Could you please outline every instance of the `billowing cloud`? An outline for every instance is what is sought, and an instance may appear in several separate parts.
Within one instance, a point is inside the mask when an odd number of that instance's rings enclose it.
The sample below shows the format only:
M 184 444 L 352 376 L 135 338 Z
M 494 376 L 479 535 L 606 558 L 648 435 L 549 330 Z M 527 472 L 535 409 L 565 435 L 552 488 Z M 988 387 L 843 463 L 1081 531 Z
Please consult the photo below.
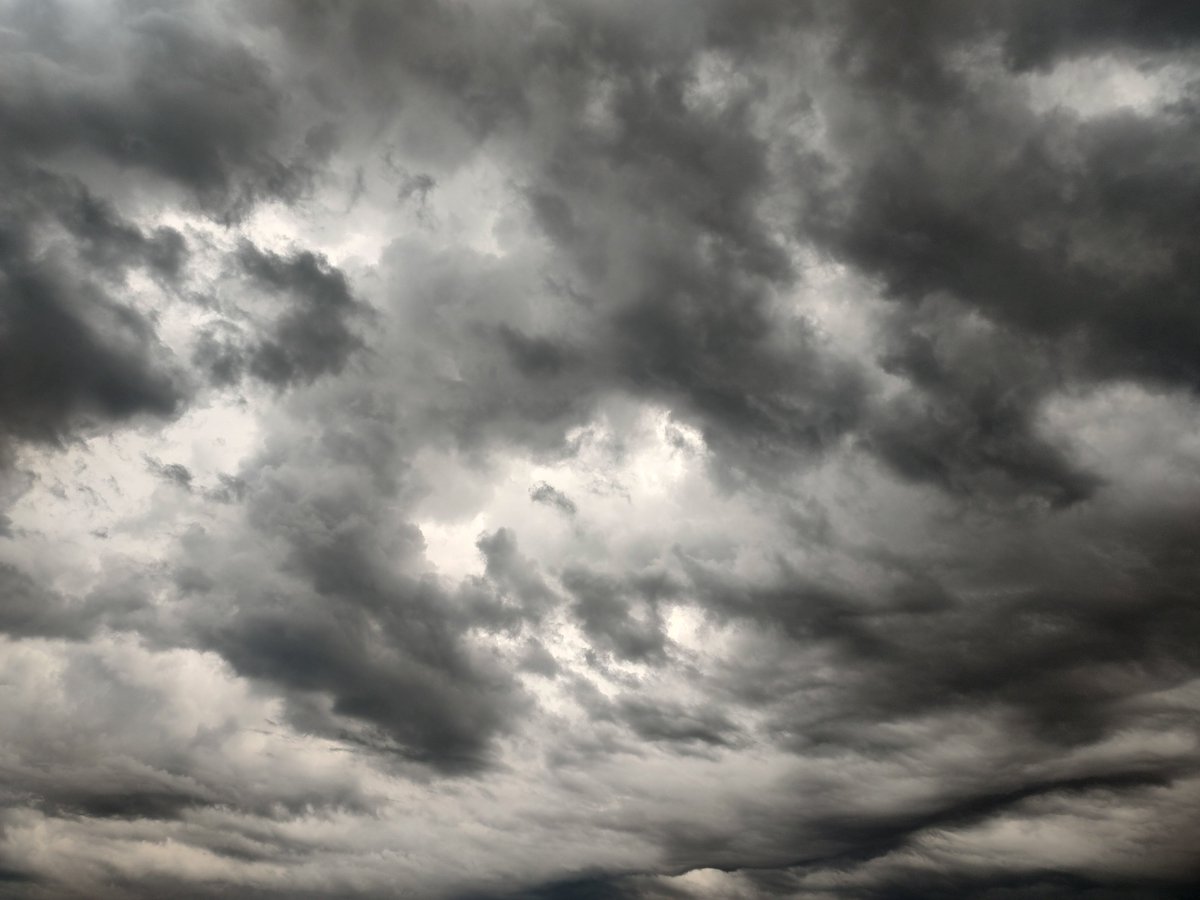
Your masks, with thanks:
M 181 3 L 10 2 L 0 16 L 0 697 L 0 897 L 644 898 L 1187 897 L 1197 883 L 1200 531 L 1200 328 L 1194 287 L 1200 20 L 1186 3 L 505 2 Z

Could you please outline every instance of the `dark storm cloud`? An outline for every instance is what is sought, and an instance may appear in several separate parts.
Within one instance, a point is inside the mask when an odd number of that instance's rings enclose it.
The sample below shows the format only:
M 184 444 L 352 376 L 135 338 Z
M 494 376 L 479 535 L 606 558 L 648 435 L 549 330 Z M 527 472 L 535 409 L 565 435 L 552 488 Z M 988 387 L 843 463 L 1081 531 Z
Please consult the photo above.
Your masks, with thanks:
M 0 593 L 5 598 L 0 610 L 0 630 L 9 635 L 46 636 L 80 638 L 86 636 L 95 626 L 95 616 L 72 608 L 65 598 L 43 587 L 27 575 L 11 565 L 0 564 Z
M 912 311 L 897 315 L 884 365 L 907 378 L 915 388 L 911 397 L 880 413 L 867 429 L 880 456 L 907 477 L 959 488 L 1002 473 L 1012 492 L 1039 494 L 1053 503 L 1070 503 L 1089 495 L 1096 482 L 1038 437 L 1032 425 L 1043 397 L 1067 380 L 1132 377 L 1199 387 L 1194 254 L 1188 251 L 1200 188 L 1200 162 L 1193 150 L 1199 119 L 1187 103 L 1175 103 L 1156 115 L 1124 109 L 1094 118 L 1030 109 L 1011 82 L 976 80 L 973 53 L 985 67 L 985 42 L 1001 40 L 1011 67 L 1042 67 L 1117 44 L 1151 70 L 1164 62 L 1139 55 L 1151 50 L 1183 52 L 1197 40 L 1194 15 L 1170 4 L 1061 4 L 1050 10 L 1030 4 L 962 5 L 922 3 L 912 15 L 898 7 L 847 6 L 836 13 L 845 30 L 832 61 L 857 95 L 834 111 L 834 141 L 842 174 L 809 196 L 799 228 L 836 256 L 879 278 L 888 293 Z M 953 346 L 963 338 L 922 333 L 934 302 L 951 329 L 979 313 L 999 328 L 981 358 Z M 984 358 L 993 387 L 978 380 Z
M 1075 0 L 1050 6 L 1030 3 L 996 4 L 1012 20 L 1005 38 L 1005 49 L 1011 63 L 1019 69 L 1044 66 L 1058 58 L 1098 52 L 1122 53 L 1185 51 L 1200 38 L 1200 15 L 1194 5 L 1182 0 L 1134 0 L 1130 2 L 1081 2 Z
M 261 249 L 245 239 L 232 257 L 238 295 L 260 293 L 263 303 L 228 302 L 227 318 L 201 331 L 193 347 L 192 362 L 218 389 L 237 385 L 247 376 L 281 389 L 303 385 L 323 376 L 339 373 L 363 342 L 352 326 L 355 321 L 366 319 L 368 309 L 355 299 L 343 272 L 322 256 L 307 250 L 295 250 L 285 256 Z M 254 325 L 245 325 L 246 305 Z M 254 309 L 259 306 L 276 309 L 275 314 Z
M 164 418 L 175 412 L 184 398 L 183 377 L 169 368 L 150 321 L 115 297 L 108 280 L 130 265 L 145 265 L 165 275 L 177 269 L 181 252 L 177 234 L 168 230 L 151 238 L 101 207 L 80 186 L 40 170 L 8 162 L 0 172 L 7 191 L 0 205 L 0 268 L 4 303 L 0 318 L 0 457 L 10 453 L 13 440 L 60 444 L 79 431 L 145 414 Z M 74 248 L 46 246 L 51 228 L 58 223 L 80 239 Z
M 1012 789 L 986 789 L 963 797 L 949 792 L 928 809 L 907 809 L 900 817 L 823 809 L 798 818 L 794 824 L 799 830 L 781 841 L 781 846 L 806 847 L 806 857 L 730 863 L 728 844 L 698 844 L 684 822 L 678 828 L 679 845 L 674 848 L 677 871 L 692 869 L 702 859 L 708 866 L 735 873 L 743 893 L 734 896 L 771 897 L 825 896 L 830 883 L 838 885 L 838 895 L 873 900 L 893 897 L 952 896 L 1070 897 L 1099 895 L 1127 898 L 1144 896 L 1183 897 L 1195 879 L 1187 871 L 1155 877 L 1127 878 L 1117 875 L 1093 877 L 1053 865 L 1031 865 L 1015 871 L 989 865 L 986 860 L 955 870 L 921 858 L 928 850 L 912 840 L 914 830 L 925 828 L 927 835 L 968 828 L 973 824 L 1004 819 L 1043 804 L 1052 807 L 1069 799 L 1084 800 L 1099 807 L 1128 800 L 1171 784 L 1171 777 L 1134 771 L 1038 781 Z M 611 879 L 635 897 L 653 897 L 667 885 L 648 883 L 638 875 Z M 790 824 L 778 822 L 777 827 L 788 829 Z M 1051 892 L 1038 893 L 1039 886 Z
M 0 262 L 4 266 L 7 298 L 3 342 L 0 356 L 0 416 L 5 438 L 59 443 L 95 423 L 125 420 L 142 413 L 168 417 L 180 403 L 180 391 L 170 373 L 153 365 L 145 348 L 154 344 L 149 325 L 134 312 L 111 302 L 92 284 L 72 282 L 63 276 L 25 263 L 10 246 Z
M 690 107 L 685 96 L 694 83 L 692 48 L 680 48 L 680 56 L 651 57 L 627 21 L 588 22 L 605 37 L 588 63 L 612 85 L 609 128 L 601 130 L 566 110 L 555 142 L 542 149 L 544 161 L 529 199 L 536 219 L 558 246 L 586 294 L 606 298 L 597 333 L 602 376 L 625 389 L 667 402 L 681 416 L 699 423 L 707 440 L 732 467 L 754 469 L 777 462 L 791 463 L 836 441 L 857 419 L 864 389 L 851 368 L 830 357 L 799 321 L 781 328 L 766 311 L 771 291 L 793 277 L 786 253 L 754 210 L 769 194 L 768 149 L 749 122 L 754 88 L 713 111 Z M 573 89 L 586 96 L 589 83 L 572 70 Z
M 532 339 L 538 330 L 523 327 L 532 299 L 539 299 L 543 280 L 527 258 L 504 260 L 466 248 L 432 249 L 409 239 L 397 241 L 384 255 L 381 268 L 393 282 L 395 295 L 390 311 L 396 331 L 386 353 L 372 357 L 372 365 L 387 366 L 407 387 L 410 420 L 434 446 L 448 441 L 473 458 L 487 453 L 490 447 L 511 443 L 543 454 L 560 455 L 572 452 L 566 432 L 585 421 L 606 385 L 596 378 L 586 359 L 573 359 L 550 375 L 517 361 L 501 336 L 500 323 L 520 321 L 522 336 Z
M 494 10 L 435 4 L 404 8 L 368 3 L 337 12 L 328 7 L 284 5 L 279 20 L 297 42 L 326 54 L 353 54 L 361 65 L 350 78 L 368 79 L 367 104 L 385 83 L 432 91 L 447 118 L 467 128 L 463 145 L 441 148 L 442 154 L 471 152 L 483 138 L 512 140 L 528 159 L 524 180 L 530 214 L 558 250 L 556 279 L 573 294 L 596 298 L 584 345 L 530 333 L 506 323 L 494 328 L 513 370 L 538 382 L 537 392 L 547 399 L 567 390 L 577 406 L 614 387 L 669 404 L 680 417 L 697 423 L 732 473 L 790 465 L 835 443 L 860 417 L 865 388 L 852 363 L 831 356 L 801 320 L 778 324 L 767 311 L 773 290 L 788 285 L 794 276 L 786 251 L 756 210 L 771 195 L 770 149 L 751 123 L 757 82 L 712 109 L 698 108 L 688 100 L 708 27 L 720 48 L 748 55 L 776 21 L 794 17 L 784 7 L 756 6 L 746 14 L 706 9 L 680 31 L 667 6 L 643 23 L 626 10 L 609 12 L 582 3 L 553 7 L 498 16 Z M 588 106 L 602 100 L 609 123 L 589 120 Z M 533 119 L 539 139 L 526 142 L 520 136 Z
M 421 597 L 419 586 L 408 596 L 393 594 L 397 611 L 375 617 L 352 608 L 337 615 L 316 602 L 284 612 L 269 609 L 242 614 L 229 628 L 213 635 L 208 641 L 245 676 L 264 679 L 287 691 L 289 720 L 299 731 L 329 736 L 451 773 L 474 771 L 486 764 L 490 738 L 506 724 L 506 714 L 513 711 L 502 675 L 490 679 L 478 672 L 460 648 L 454 631 L 435 610 L 435 598 Z M 382 624 L 384 642 L 370 643 L 374 623 Z M 328 707 L 319 700 L 323 693 L 334 699 Z M 367 724 L 365 732 L 341 721 Z M 363 658 L 368 647 L 375 658 Z
M 42 808 L 53 815 L 74 814 L 95 818 L 140 819 L 178 819 L 186 809 L 199 805 L 203 802 L 201 798 L 185 793 L 158 792 L 123 786 L 110 782 L 95 793 L 70 797 L 64 801 L 55 798 L 43 800 Z
M 183 545 L 182 573 L 202 573 L 207 608 L 196 608 L 180 640 L 219 652 L 239 674 L 273 685 L 286 699 L 288 722 L 302 732 L 323 735 L 449 774 L 476 771 L 488 765 L 494 738 L 512 725 L 525 703 L 509 672 L 471 646 L 470 631 L 502 625 L 507 600 L 489 596 L 484 582 L 453 593 L 432 577 L 408 573 L 420 558 L 424 542 L 416 527 L 391 519 L 401 486 L 394 459 L 406 440 L 385 407 L 372 406 L 371 388 L 352 383 L 335 388 L 354 398 L 324 411 L 318 431 L 278 442 L 251 468 L 239 474 L 246 519 L 232 534 L 193 533 Z M 539 604 L 536 578 L 519 574 L 519 565 L 502 532 L 492 540 L 490 578 L 518 594 L 514 602 Z M 258 555 L 273 561 L 265 569 Z
M 502 325 L 497 330 L 502 343 L 512 360 L 513 365 L 525 376 L 553 376 L 568 364 L 568 353 L 549 339 L 528 336 L 514 329 Z
M 536 620 L 549 608 L 557 602 L 557 595 L 546 583 L 536 564 L 521 554 L 514 533 L 505 527 L 493 533 L 481 535 L 475 545 L 485 559 L 485 577 L 498 590 L 500 599 L 510 601 L 513 612 L 520 618 Z
M 506 828 L 490 818 L 505 803 L 564 842 L 603 831 L 592 864 L 542 867 L 505 858 L 506 897 L 706 897 L 674 876 L 699 867 L 728 871 L 739 896 L 1183 897 L 1196 872 L 1174 861 L 1193 841 L 1196 721 L 1185 692 L 1200 674 L 1200 511 L 1186 453 L 1143 461 L 1135 448 L 1103 478 L 1082 460 L 1104 437 L 1052 428 L 1051 403 L 1123 382 L 1194 401 L 1200 388 L 1200 308 L 1194 231 L 1200 211 L 1200 119 L 1192 100 L 1089 113 L 1034 102 L 1039 78 L 1079 59 L 1194 74 L 1200 16 L 1177 3 L 536 3 L 507 8 L 446 2 L 278 3 L 202 14 L 183 5 L 122 5 L 103 47 L 54 4 L 12 6 L 0 110 L 0 455 L 22 441 L 54 445 L 121 423 L 175 416 L 192 394 L 155 333 L 126 295 L 137 272 L 169 297 L 194 267 L 192 235 L 138 218 L 160 205 L 237 228 L 265 201 L 292 202 L 321 177 L 346 188 L 345 210 L 372 205 L 371 166 L 388 171 L 381 194 L 421 227 L 382 246 L 378 267 L 244 238 L 230 257 L 189 352 L 210 385 L 266 395 L 255 446 L 232 475 L 145 457 L 159 485 L 161 531 L 175 542 L 169 559 L 139 558 L 148 589 L 98 568 L 101 586 L 77 598 L 38 584 L 27 565 L 0 564 L 0 632 L 19 642 L 70 640 L 70 687 L 129 732 L 103 750 L 35 729 L 4 776 L 6 804 L 56 820 L 190 824 L 203 812 L 256 816 L 321 831 L 337 812 L 385 818 L 386 801 L 305 768 L 288 786 L 250 784 L 216 726 L 183 740 L 164 726 L 168 701 L 124 688 L 119 667 L 82 661 L 87 639 L 196 653 L 280 704 L 285 737 L 326 758 L 334 741 L 370 774 L 430 800 L 402 810 L 409 832 L 475 797 L 463 858 Z M 528 489 L 572 550 L 536 546 L 518 522 L 489 521 L 475 542 L 483 572 L 457 582 L 431 574 L 419 498 L 459 487 L 438 481 L 443 452 L 490 498 L 504 460 L 578 464 L 592 424 L 612 398 L 653 406 L 701 433 L 715 500 L 738 513 L 712 526 L 697 472 L 662 499 L 663 544 L 617 549 L 627 535 L 546 481 Z M 1108 845 L 1132 846 L 1138 862 L 1108 865 L 1070 845 L 1061 868 L 1004 854 L 1013 832 L 1127 815 L 1133 823 Z M 300 879 L 346 848 L 257 836 L 246 824 L 190 843 L 228 860 L 270 860 Z M 477 246 L 448 246 L 432 208 L 484 170 L 508 192 Z M 848 304 L 871 321 L 847 350 L 804 304 L 826 288 L 801 259 L 841 265 Z M 133 896 L 188 895 L 181 878 L 117 875 L 106 881 Z M 366 877 L 315 881 L 314 896 L 372 895 Z M 509 780 L 501 745 L 510 736 L 538 784 Z M 568 752 L 555 742 L 568 713 L 540 704 L 541 689 L 573 706 Z M 1171 496 L 1140 488 L 1141 467 L 1171 472 Z M 625 462 L 620 414 L 612 415 L 611 457 Z M 1137 832 L 1142 812 L 1171 833 Z
M 677 753 L 700 752 L 713 748 L 737 746 L 745 738 L 735 722 L 716 704 L 685 704 L 663 696 L 651 696 L 649 691 L 632 691 L 610 698 L 601 693 L 588 681 L 579 678 L 573 685 L 573 696 L 594 723 L 617 726 L 637 738 L 636 747 L 640 749 L 657 744 L 667 745 Z
M 290 157 L 281 142 L 282 91 L 271 81 L 268 67 L 241 42 L 182 6 L 163 9 L 126 7 L 104 25 L 110 32 L 105 54 L 82 29 L 86 20 L 56 3 L 18 3 L 7 14 L 11 29 L 6 38 L 16 45 L 4 60 L 8 86 L 0 103 L 0 132 L 6 154 L 18 153 L 53 162 L 82 150 L 127 170 L 151 173 L 184 188 L 205 210 L 224 217 L 240 217 L 261 197 L 296 197 L 308 174 L 301 146 Z
M 231 332 L 236 335 L 236 330 L 227 326 L 202 330 L 198 335 L 191 356 L 191 362 L 206 378 L 214 387 L 230 387 L 238 384 L 244 375 L 247 352 L 235 336 L 222 336 L 222 332 Z
M 1089 742 L 1140 719 L 1129 705 L 1132 696 L 1180 685 L 1200 671 L 1200 658 L 1188 639 L 1200 626 L 1190 595 L 1200 570 L 1186 550 L 1199 536 L 1188 514 L 1156 517 L 1110 531 L 1107 525 L 1091 540 L 1027 521 L 1028 536 L 1005 535 L 1002 546 L 989 546 L 984 535 L 967 542 L 939 567 L 948 572 L 971 572 L 980 587 L 959 593 L 938 583 L 938 568 L 918 580 L 902 569 L 889 575 L 892 584 L 867 594 L 841 585 L 817 583 L 785 567 L 770 585 L 730 581 L 709 568 L 688 562 L 693 584 L 709 613 L 753 620 L 769 632 L 781 627 L 793 642 L 832 653 L 842 674 L 835 682 L 796 682 L 786 689 L 773 680 L 790 678 L 783 660 L 773 655 L 742 661 L 723 684 L 743 702 L 773 706 L 779 741 L 863 744 L 874 721 L 985 704 L 1010 713 L 1030 740 L 1069 746 Z M 1090 559 L 1097 546 L 1122 547 L 1125 559 L 1098 566 Z M 776 707 L 777 699 L 802 688 L 794 706 Z
M 661 664 L 665 661 L 669 640 L 664 631 L 662 617 L 656 602 L 658 598 L 653 590 L 642 591 L 638 584 L 628 584 L 581 567 L 575 567 L 563 572 L 562 581 L 575 600 L 570 609 L 595 647 L 610 652 L 622 660 Z
M 802 278 L 762 208 L 780 187 L 778 163 L 753 114 L 767 87 L 752 67 L 783 15 L 765 6 L 736 27 L 716 14 L 711 35 L 700 25 L 664 35 L 651 20 L 574 5 L 554 10 L 556 30 L 520 32 L 501 25 L 487 41 L 488 14 L 449 6 L 288 11 L 284 25 L 319 46 L 332 18 L 378 84 L 410 78 L 429 87 L 469 134 L 453 152 L 467 154 L 475 141 L 507 135 L 527 156 L 524 193 L 531 218 L 553 247 L 560 282 L 589 339 L 511 324 L 431 333 L 478 348 L 488 363 L 453 387 L 482 418 L 469 445 L 525 437 L 524 421 L 560 421 L 559 391 L 587 400 L 612 387 L 663 403 L 699 428 L 726 474 L 750 473 L 765 486 L 850 436 L 907 480 L 937 486 L 964 504 L 1043 499 L 1052 511 L 1085 504 L 1103 485 L 1038 430 L 1044 398 L 1064 385 L 1120 375 L 1195 385 L 1187 226 L 1195 193 L 1189 111 L 1083 119 L 1027 109 L 1010 83 L 977 86 L 954 56 L 995 38 L 1016 47 L 1028 17 L 1022 6 L 994 14 L 929 3 L 916 9 L 817 6 L 801 27 L 828 28 L 825 66 L 847 86 L 825 96 L 834 160 L 797 158 L 792 212 L 798 237 L 879 283 L 893 304 L 872 361 L 841 359 L 803 320 L 781 322 L 773 301 Z M 782 567 L 774 584 L 746 583 L 688 561 L 689 584 L 668 595 L 690 595 L 709 616 L 751 623 L 784 640 L 777 654 L 746 659 L 713 688 L 732 702 L 766 712 L 766 739 L 796 752 L 888 753 L 877 723 L 982 707 L 1010 716 L 1014 756 L 1032 758 L 1085 744 L 1158 713 L 1129 711 L 1131 697 L 1182 683 L 1198 664 L 1183 636 L 1198 630 L 1185 594 L 1198 574 L 1174 549 L 1187 541 L 1182 525 L 1157 519 L 1144 527 L 1080 537 L 1064 526 L 1047 545 L 1080 557 L 1058 565 L 1028 544 L 1004 548 L 946 536 L 978 583 L 969 591 L 944 585 L 950 573 L 917 558 L 868 591 Z M 755 851 L 686 829 L 662 839 L 687 866 L 783 865 L 793 846 L 823 847 L 827 857 L 850 866 L 901 846 L 925 830 L 996 816 L 1038 795 L 1170 783 L 1173 761 L 1135 769 L 999 783 L 982 774 L 961 792 L 948 791 L 899 814 L 810 812 Z M 347 667 L 361 635 L 334 651 L 324 625 L 284 651 L 277 618 L 269 629 L 237 628 L 228 636 L 262 634 L 264 643 L 232 652 L 238 666 L 293 686 L 330 688 L 346 710 L 435 755 L 453 746 L 421 708 L 410 731 L 391 713 L 353 700 L 366 676 Z M 656 591 L 580 563 L 560 573 L 570 612 L 594 651 L 661 669 L 672 658 Z M 633 698 L 609 702 L 581 693 L 593 722 L 617 722 L 648 744 L 725 746 L 738 734 L 722 713 Z M 480 540 L 489 580 L 518 605 L 551 592 L 503 529 Z M 748 63 L 748 81 L 711 105 L 695 103 L 695 64 L 710 40 Z M 1093 540 L 1136 550 L 1140 561 L 1102 578 L 1084 563 Z M 463 255 L 454 278 L 433 282 L 441 328 L 450 301 L 473 296 L 471 260 Z M 828 654 L 836 679 L 810 683 L 788 658 L 815 647 Z M 873 362 L 902 384 L 885 398 L 873 395 L 863 364 Z M 501 605 L 474 603 L 474 614 L 489 627 L 517 627 Z M 316 582 L 359 551 L 344 542 L 310 572 Z M 503 427 L 488 397 L 521 384 Z M 537 142 L 509 136 L 508 125 L 536 123 Z M 537 59 L 552 88 L 526 73 Z M 1019 587 L 1003 583 L 1003 571 L 1025 572 Z M 1142 261 L 1123 259 L 1142 247 L 1157 251 Z
M 146 626 L 151 620 L 148 600 L 134 586 L 119 584 L 102 584 L 85 594 L 77 596 L 50 588 L 21 568 L 6 562 L 0 562 L 0 595 L 4 602 L 0 606 L 0 633 L 17 638 L 34 637 L 83 641 L 95 635 L 99 629 L 134 630 Z
M 272 683 L 285 693 L 289 721 L 300 731 L 333 737 L 447 772 L 473 771 L 486 764 L 492 736 L 504 729 L 521 704 L 506 674 L 471 656 L 463 640 L 468 624 L 454 611 L 455 601 L 432 583 L 396 578 L 374 556 L 379 552 L 359 536 L 305 539 L 303 551 L 313 558 L 295 561 L 309 587 L 292 589 L 291 596 L 241 595 L 233 619 L 219 625 L 205 626 L 196 638 L 222 654 L 240 674 Z M 217 589 L 229 585 L 228 579 L 217 579 Z M 233 590 L 246 591 L 249 585 L 234 585 Z
M 323 374 L 338 372 L 354 350 L 361 346 L 361 341 L 348 327 L 347 320 L 362 310 L 352 296 L 344 275 L 325 260 L 308 251 L 299 251 L 288 258 L 262 251 L 247 242 L 239 250 L 238 263 L 254 284 L 288 299 L 290 307 L 273 325 L 268 335 L 249 352 L 248 367 L 251 374 L 271 384 L 282 386 L 295 382 L 309 381 Z
M 1013 117 L 989 100 L 967 94 L 953 113 L 972 133 L 958 135 L 959 121 L 940 126 L 940 165 L 973 172 L 978 187 L 956 191 L 921 148 L 933 135 L 900 130 L 858 162 L 861 179 L 850 183 L 849 213 L 839 221 L 831 216 L 818 227 L 835 230 L 835 247 L 869 271 L 880 273 L 894 296 L 913 303 L 942 291 L 992 319 L 1035 337 L 1059 341 L 1079 335 L 1087 362 L 1109 374 L 1157 377 L 1196 385 L 1194 303 L 1190 302 L 1189 224 L 1194 218 L 1200 166 L 1191 150 L 1198 121 L 1184 109 L 1155 118 L 1121 112 L 1094 122 L 1079 122 L 1067 117 Z M 921 95 L 900 99 L 915 114 L 940 108 Z M 1010 148 L 1003 157 L 994 153 L 997 146 Z
M 615 712 L 640 738 L 648 742 L 697 743 L 712 745 L 729 745 L 736 734 L 736 727 L 727 717 L 717 710 L 691 710 L 678 704 L 640 700 L 635 697 L 621 700 Z
M 78 179 L 61 177 L 43 169 L 34 168 L 13 173 L 14 180 L 22 181 L 24 189 L 47 212 L 51 211 L 78 242 L 75 248 L 82 262 L 97 274 L 120 280 L 128 268 L 140 266 L 169 283 L 177 281 L 187 261 L 188 251 L 183 236 L 176 230 L 167 226 L 158 227 L 148 234 L 121 216 L 111 203 L 96 196 Z
M 1036 418 L 1044 394 L 1067 380 L 1060 366 L 1044 348 L 995 328 L 983 328 L 967 319 L 960 308 L 930 302 L 913 311 L 895 312 L 889 321 L 889 336 L 879 361 L 887 371 L 907 381 L 907 390 L 878 409 L 861 433 L 863 442 L 898 473 L 913 480 L 934 484 L 950 493 L 1005 498 L 1037 497 L 1061 507 L 1087 498 L 1099 485 L 1099 480 L 1038 434 Z
M 123 216 L 114 201 L 144 193 L 143 175 L 152 174 L 184 191 L 184 201 L 223 219 L 241 218 L 263 197 L 293 199 L 306 182 L 315 153 L 304 145 L 290 150 L 281 129 L 282 93 L 270 80 L 269 68 L 239 40 L 193 10 L 125 7 L 101 26 L 58 3 L 15 3 L 4 11 L 3 95 L 0 99 L 0 190 L 0 265 L 3 271 L 4 310 L 0 346 L 0 455 L 9 456 L 13 440 L 56 444 L 144 414 L 164 419 L 179 411 L 187 396 L 186 379 L 158 343 L 154 322 L 123 299 L 126 272 L 139 267 L 171 289 L 179 280 L 190 255 L 181 233 L 167 226 L 143 227 Z M 283 318 L 277 335 L 260 345 L 252 363 L 269 378 L 310 377 L 344 352 L 347 338 L 320 312 Z M 102 46 L 93 39 L 96 26 L 108 36 Z

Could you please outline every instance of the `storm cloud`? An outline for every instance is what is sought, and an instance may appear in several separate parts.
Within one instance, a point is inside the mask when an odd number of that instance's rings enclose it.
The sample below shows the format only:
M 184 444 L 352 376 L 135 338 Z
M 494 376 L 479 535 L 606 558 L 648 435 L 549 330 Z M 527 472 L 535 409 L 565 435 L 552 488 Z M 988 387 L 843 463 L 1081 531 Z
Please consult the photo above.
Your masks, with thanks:
M 1179 2 L 591 2 L 13 2 L 0 6 L 0 728 L 0 897 L 623 898 L 1185 898 L 1200 887 L 1200 417 L 1200 298 L 1194 234 L 1200 208 L 1200 15 Z

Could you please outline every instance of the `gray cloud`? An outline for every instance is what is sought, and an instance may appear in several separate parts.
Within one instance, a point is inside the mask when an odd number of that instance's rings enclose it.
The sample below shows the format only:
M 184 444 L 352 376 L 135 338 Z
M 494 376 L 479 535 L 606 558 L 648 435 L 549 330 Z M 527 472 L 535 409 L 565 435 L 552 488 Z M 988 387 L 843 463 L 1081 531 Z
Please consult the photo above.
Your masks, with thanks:
M 273 325 L 268 335 L 249 351 L 248 368 L 251 374 L 269 383 L 281 386 L 294 381 L 310 380 L 324 373 L 339 371 L 351 353 L 360 346 L 360 340 L 349 330 L 346 319 L 359 310 L 342 273 L 308 251 L 301 251 L 287 259 L 262 251 L 247 243 L 239 249 L 238 263 L 253 283 L 288 298 L 293 304 Z
M 0 109 L 7 149 L 51 160 L 80 149 L 134 172 L 152 174 L 182 187 L 206 210 L 226 217 L 244 215 L 260 197 L 296 196 L 307 171 L 302 163 L 283 159 L 272 145 L 280 135 L 282 95 L 263 61 L 206 17 L 183 8 L 128 7 L 109 22 L 110 40 L 101 48 L 86 31 L 85 20 L 62 4 L 17 4 L 10 12 L 12 25 L 7 38 L 18 45 L 5 64 L 13 80 Z
M 387 495 L 372 497 L 370 453 L 384 453 L 375 461 L 377 478 L 386 479 L 386 443 L 369 448 L 350 432 L 340 431 L 348 441 L 340 475 L 323 481 L 305 458 L 265 460 L 261 471 L 248 475 L 247 520 L 239 536 L 198 534 L 186 552 L 188 571 L 195 567 L 213 584 L 205 591 L 225 614 L 198 609 L 186 640 L 217 651 L 241 674 L 270 683 L 285 692 L 289 720 L 300 730 L 341 738 L 451 772 L 475 769 L 486 762 L 490 738 L 519 710 L 522 701 L 508 674 L 470 651 L 467 632 L 478 624 L 469 617 L 471 595 L 451 595 L 433 579 L 395 572 L 395 565 L 420 553 L 421 535 L 413 526 L 382 530 Z M 269 554 L 278 545 L 278 577 L 260 571 L 249 559 L 245 566 L 221 567 L 223 557 L 245 553 L 227 543 L 231 539 Z M 353 419 L 332 427 L 318 447 L 329 452 L 342 426 L 358 427 Z
M 530 498 L 533 502 L 551 506 L 569 516 L 575 515 L 578 511 L 575 503 L 566 495 L 545 482 L 540 482 L 530 489 Z
M 132 265 L 147 265 L 154 271 L 167 274 L 178 268 L 181 249 L 177 234 L 168 229 L 150 239 L 134 226 L 117 221 L 77 186 L 41 170 L 14 164 L 5 167 L 3 178 L 9 189 L 0 212 L 0 256 L 6 296 L 0 377 L 0 453 L 7 455 L 14 440 L 59 444 L 96 425 L 127 420 L 140 415 L 168 417 L 176 411 L 186 395 L 181 374 L 170 369 L 148 318 L 116 298 L 107 278 Z M 43 230 L 61 223 L 80 239 L 79 254 L 41 250 Z
M 1197 14 L 1180 3 L 540 3 L 446 3 L 14 4 L 4 14 L 0 142 L 0 717 L 0 896 L 566 897 L 1185 897 L 1196 885 L 1196 727 L 1200 338 L 1195 289 Z
M 626 585 L 600 574 L 581 568 L 573 568 L 564 573 L 564 583 L 574 597 L 572 610 L 594 646 L 612 653 L 623 660 L 662 663 L 665 659 L 668 641 L 663 631 L 661 615 L 655 603 L 657 598 L 653 591 L 641 592 L 636 585 Z

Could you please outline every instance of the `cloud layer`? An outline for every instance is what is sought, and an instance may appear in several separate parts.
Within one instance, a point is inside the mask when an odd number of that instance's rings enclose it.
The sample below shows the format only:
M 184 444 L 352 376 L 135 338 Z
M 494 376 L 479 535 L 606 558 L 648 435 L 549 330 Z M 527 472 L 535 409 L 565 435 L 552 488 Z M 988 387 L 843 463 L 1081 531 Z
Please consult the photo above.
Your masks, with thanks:
M 1200 206 L 1200 20 L 1189 3 L 502 2 L 186 3 L 12 1 L 0 10 L 0 722 L 0 897 L 673 898 L 1185 898 L 1200 886 L 1200 732 L 1200 320 L 1193 232 Z

